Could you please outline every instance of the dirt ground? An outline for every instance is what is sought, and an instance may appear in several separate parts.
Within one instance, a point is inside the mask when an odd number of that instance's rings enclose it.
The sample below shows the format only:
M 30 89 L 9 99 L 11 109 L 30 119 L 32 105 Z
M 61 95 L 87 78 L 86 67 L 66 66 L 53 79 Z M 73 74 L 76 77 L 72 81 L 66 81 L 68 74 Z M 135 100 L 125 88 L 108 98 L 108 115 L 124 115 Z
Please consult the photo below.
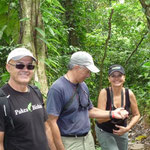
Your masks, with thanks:
M 147 122 L 145 118 L 147 117 L 143 116 L 142 116 L 139 121 L 132 129 L 129 133 L 129 150 L 150 150 L 150 124 L 148 123 Z
M 150 123 L 147 123 L 146 119 L 145 118 L 147 117 L 143 116 L 142 116 L 139 121 L 132 129 L 132 130 L 129 131 L 129 145 L 128 150 L 150 150 Z M 96 146 L 97 144 L 96 150 L 101 150 L 101 148 L 100 148 L 98 143 L 96 140 Z

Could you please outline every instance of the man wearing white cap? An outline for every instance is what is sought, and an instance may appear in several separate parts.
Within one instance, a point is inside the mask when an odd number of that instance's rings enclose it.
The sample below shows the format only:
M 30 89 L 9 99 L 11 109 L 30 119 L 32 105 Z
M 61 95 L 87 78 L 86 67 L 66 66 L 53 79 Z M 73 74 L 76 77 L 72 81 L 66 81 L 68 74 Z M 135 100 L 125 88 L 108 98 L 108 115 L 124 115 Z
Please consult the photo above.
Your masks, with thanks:
M 93 107 L 91 100 L 89 98 L 89 93 L 88 88 L 84 81 L 86 78 L 90 77 L 90 72 L 96 73 L 100 71 L 94 64 L 92 56 L 88 53 L 83 51 L 79 51 L 74 53 L 71 57 L 68 67 L 69 69 L 67 73 L 54 82 L 50 89 L 48 93 L 47 106 L 47 110 L 49 117 L 49 123 L 51 127 L 54 140 L 56 146 L 58 150 L 95 150 L 94 142 L 90 130 L 90 121 L 89 117 L 92 118 L 108 118 L 106 119 L 113 118 L 123 118 L 127 115 L 126 111 L 119 109 L 115 111 L 104 111 Z
M 47 115 L 43 105 L 43 101 L 42 96 L 39 90 L 35 86 L 28 85 L 33 75 L 35 66 L 36 59 L 30 51 L 25 48 L 15 48 L 8 56 L 7 61 L 6 68 L 10 75 L 8 83 L 4 85 L 1 89 L 0 106 L 0 150 L 51 150 L 56 150 L 52 139 L 51 132 L 47 122 Z

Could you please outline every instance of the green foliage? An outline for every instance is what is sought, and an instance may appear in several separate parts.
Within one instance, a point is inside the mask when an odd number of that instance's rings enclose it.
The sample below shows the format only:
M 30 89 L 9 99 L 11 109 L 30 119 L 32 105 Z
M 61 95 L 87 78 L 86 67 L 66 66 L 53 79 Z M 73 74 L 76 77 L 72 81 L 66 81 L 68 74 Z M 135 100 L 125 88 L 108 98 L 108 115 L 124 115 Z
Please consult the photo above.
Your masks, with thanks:
M 64 13 L 64 9 L 61 5 L 58 0 L 48 0 L 41 3 L 41 9 L 43 16 L 42 16 L 44 23 L 45 27 L 45 31 L 41 31 L 40 29 L 36 29 L 42 34 L 42 42 L 43 40 L 46 44 L 48 48 L 48 53 L 50 53 L 52 55 L 59 55 L 64 47 L 65 48 L 66 48 L 67 34 L 65 27 L 62 22 L 62 16 Z
M 142 140 L 147 138 L 147 136 L 145 135 L 141 135 L 137 137 L 136 138 L 137 141 L 142 141 Z
M 149 123 L 150 121 L 150 110 L 149 112 L 150 104 L 150 61 L 149 61 L 145 63 L 140 67 L 144 70 L 142 70 L 142 74 L 138 76 L 138 81 L 142 81 L 138 83 L 140 83 L 141 84 L 135 83 L 134 87 L 135 86 L 133 90 L 136 89 L 135 92 L 136 93 L 139 106 L 140 110 L 142 115 L 145 115 L 146 114 L 149 119 Z
M 96 150 L 101 150 L 101 147 L 97 146 L 96 145 Z
M 115 0 L 111 7 L 108 6 L 110 4 L 102 2 L 104 7 L 102 8 L 99 7 L 92 13 L 93 16 L 94 12 L 97 16 L 96 20 L 92 19 L 91 24 L 95 23 L 95 25 L 86 34 L 86 41 L 84 41 L 87 52 L 88 51 L 94 56 L 96 63 L 100 66 L 104 53 L 104 46 L 108 33 L 108 20 L 110 13 L 110 11 L 113 7 L 114 11 L 113 16 L 111 24 L 111 31 L 112 31 L 110 40 L 108 46 L 107 52 L 107 56 L 104 62 L 103 81 L 103 87 L 107 87 L 109 83 L 108 84 L 107 73 L 108 67 L 113 64 L 120 64 L 124 66 L 126 71 L 126 86 L 132 89 L 136 84 L 135 88 L 137 88 L 137 85 L 140 84 L 140 88 L 143 88 L 143 83 L 147 83 L 148 78 L 146 77 L 141 80 L 136 78 L 142 73 L 146 73 L 141 66 L 141 65 L 148 60 L 149 60 L 150 56 L 149 45 L 150 44 L 149 39 L 149 35 L 144 37 L 145 38 L 142 44 L 138 48 L 137 52 L 132 57 L 127 65 L 125 65 L 126 60 L 132 52 L 137 46 L 140 40 L 144 35 L 147 29 L 146 24 L 146 19 L 144 15 L 141 11 L 141 4 L 137 1 L 128 1 L 124 4 L 118 4 Z M 97 92 L 99 88 L 99 81 L 98 77 L 93 76 L 88 83 L 90 90 L 92 94 L 92 98 L 95 99 L 97 98 L 96 90 Z M 93 85 L 89 83 L 91 82 L 97 86 L 93 88 Z M 148 87 L 145 92 L 148 92 L 149 88 Z M 94 103 L 95 104 L 98 102 L 94 101 Z M 88 25 L 90 26 L 90 20 Z M 143 75 L 148 75 L 147 73 Z M 100 1 L 99 3 L 98 7 L 100 4 Z
M 16 0 L 12 2 L 7 0 L 1 0 L 0 5 L 0 81 L 1 79 L 0 86 L 1 86 L 7 82 L 9 77 L 9 74 L 7 73 L 5 68 L 7 56 L 9 52 L 17 46 L 18 46 L 17 41 L 18 43 L 19 31 L 19 15 L 17 10 L 19 10 L 18 7 L 18 1 Z
M 0 11 L 0 21 L 1 19 L 0 24 L 0 45 L 3 45 L 16 44 L 17 40 L 18 42 L 19 30 L 19 15 L 17 10 L 19 10 L 18 6 L 18 2 L 17 1 L 11 2 L 7 0 L 1 0 Z
M 141 6 L 139 0 L 125 0 L 124 5 L 115 0 L 110 1 L 102 0 L 75 0 L 69 1 L 71 5 L 66 5 L 67 0 L 43 0 L 41 2 L 40 9 L 42 13 L 42 17 L 45 29 L 36 28 L 37 32 L 40 33 L 40 38 L 47 46 L 45 65 L 46 63 L 46 70 L 49 86 L 59 77 L 65 74 L 67 70 L 67 65 L 69 58 L 74 51 L 83 50 L 89 52 L 94 58 L 96 66 L 100 67 L 104 54 L 105 43 L 107 38 L 109 29 L 108 22 L 111 10 L 114 9 L 114 12 L 112 16 L 111 27 L 111 35 L 107 50 L 107 55 L 104 61 L 103 76 L 103 88 L 108 87 L 108 70 L 109 66 L 116 63 L 124 66 L 126 73 L 126 81 L 125 86 L 131 89 L 136 95 L 141 112 L 144 113 L 150 114 L 149 108 L 150 106 L 150 71 L 149 67 L 150 61 L 150 34 L 144 35 L 147 31 L 147 20 L 142 10 L 145 11 Z M 5 66 L 6 59 L 8 54 L 13 48 L 19 46 L 17 45 L 20 28 L 20 22 L 27 20 L 28 18 L 19 19 L 19 0 L 10 1 L 6 0 L 1 0 L 0 11 L 0 61 L 1 85 L 5 83 L 8 79 L 8 74 L 6 73 Z M 88 84 L 92 100 L 95 106 L 97 105 L 97 100 L 99 92 L 99 85 L 100 79 L 99 74 L 91 74 L 91 78 L 87 79 L 86 82 Z M 78 47 L 73 46 L 68 44 L 68 35 L 70 30 L 74 30 L 77 37 Z M 126 65 L 126 61 L 135 49 L 136 50 L 130 59 Z M 73 24 L 73 28 L 68 27 L 69 22 Z M 145 38 L 139 46 L 138 44 L 142 38 Z M 69 15 L 69 19 L 65 16 Z M 148 0 L 145 2 L 148 3 Z M 38 83 L 36 83 L 39 87 Z
M 48 80 L 48 84 L 50 85 L 59 77 L 65 73 L 66 69 L 65 68 L 67 56 L 65 56 L 66 52 L 68 48 L 67 37 L 67 31 L 66 27 L 63 23 L 63 16 L 65 11 L 58 0 L 48 0 L 41 3 L 41 9 L 43 16 L 42 16 L 44 23 L 45 27 L 45 31 L 43 31 L 40 29 L 37 28 L 35 29 L 39 31 L 42 36 L 42 38 L 41 40 L 45 42 L 48 48 L 47 51 L 47 57 L 45 61 L 46 67 L 46 72 Z M 62 68 L 64 69 L 59 69 Z
M 125 66 L 125 62 L 129 56 L 136 47 L 140 40 L 143 36 L 147 29 L 146 24 L 146 19 L 144 15 L 141 10 L 142 8 L 139 1 L 135 0 L 131 1 L 127 1 L 123 4 L 116 3 L 116 1 L 112 1 L 111 7 L 109 1 L 88 0 L 84 0 L 80 1 L 78 0 L 76 1 L 72 1 L 72 5 L 70 9 L 67 7 L 65 11 L 62 8 L 60 12 L 58 10 L 54 12 L 51 8 L 55 7 L 55 9 L 61 8 L 52 5 L 52 3 L 47 4 L 43 3 L 45 11 L 43 11 L 43 20 L 45 21 L 46 31 L 46 37 L 55 38 L 54 43 L 53 40 L 48 40 L 48 42 L 52 41 L 53 46 L 48 48 L 48 59 L 46 60 L 48 80 L 50 85 L 59 77 L 64 74 L 67 70 L 67 63 L 69 58 L 72 53 L 78 50 L 85 50 L 91 53 L 97 66 L 99 67 L 104 54 L 104 46 L 108 33 L 108 19 L 112 8 L 114 9 L 114 12 L 111 24 L 112 30 L 111 38 L 108 47 L 107 53 L 107 57 L 104 62 L 103 81 L 103 87 L 108 87 L 107 71 L 109 66 L 116 63 L 124 66 L 126 71 L 126 86 L 130 88 L 136 92 L 137 98 L 142 93 L 148 92 L 149 88 L 143 89 L 143 83 L 146 84 L 148 79 L 145 73 L 145 69 L 141 65 L 149 59 L 149 45 L 150 47 L 149 39 L 149 35 L 144 37 L 144 40 L 136 52 L 129 61 L 129 63 Z M 73 22 L 78 39 L 79 44 L 79 48 L 71 46 L 67 47 L 67 34 L 69 30 L 66 25 L 68 20 L 65 20 L 64 14 L 68 10 L 72 9 L 73 13 L 69 15 L 71 16 L 70 20 Z M 88 84 L 92 100 L 95 106 L 97 105 L 97 101 L 99 90 L 99 74 L 91 74 L 91 78 L 87 79 L 86 82 Z M 63 6 L 65 1 L 60 1 Z M 57 19 L 52 19 L 52 17 L 57 17 Z M 138 78 L 139 75 L 142 78 Z M 50 5 L 51 7 L 46 7 Z M 139 88 L 144 90 L 139 90 Z

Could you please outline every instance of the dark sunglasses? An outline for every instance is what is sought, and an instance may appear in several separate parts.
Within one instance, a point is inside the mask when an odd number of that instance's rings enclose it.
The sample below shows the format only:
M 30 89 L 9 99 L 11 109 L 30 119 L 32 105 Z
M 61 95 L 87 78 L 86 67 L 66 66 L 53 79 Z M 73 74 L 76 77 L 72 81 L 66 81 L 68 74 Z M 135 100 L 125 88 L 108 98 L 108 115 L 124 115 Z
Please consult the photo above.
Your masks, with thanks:
M 21 63 L 15 64 L 8 63 L 13 66 L 14 66 L 18 69 L 24 69 L 25 65 L 28 70 L 33 70 L 35 67 L 36 66 L 32 64 L 28 64 L 26 65 Z
M 83 87 L 80 87 L 80 91 L 78 90 L 77 90 L 79 102 L 79 109 L 80 109 L 84 110 L 88 108 L 90 104 L 88 93 L 81 88 Z

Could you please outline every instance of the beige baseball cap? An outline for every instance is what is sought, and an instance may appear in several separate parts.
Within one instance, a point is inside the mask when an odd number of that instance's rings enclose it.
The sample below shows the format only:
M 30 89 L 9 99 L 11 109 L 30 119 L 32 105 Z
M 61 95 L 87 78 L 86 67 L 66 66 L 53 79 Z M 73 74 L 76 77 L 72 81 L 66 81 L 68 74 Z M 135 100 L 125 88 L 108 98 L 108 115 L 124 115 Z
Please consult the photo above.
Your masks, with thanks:
M 79 52 L 75 52 L 74 55 L 73 53 L 70 59 L 70 63 L 72 64 L 86 66 L 84 67 L 88 68 L 91 72 L 96 73 L 100 71 L 94 64 L 94 62 L 92 56 L 88 53 L 84 51 L 77 51 Z

